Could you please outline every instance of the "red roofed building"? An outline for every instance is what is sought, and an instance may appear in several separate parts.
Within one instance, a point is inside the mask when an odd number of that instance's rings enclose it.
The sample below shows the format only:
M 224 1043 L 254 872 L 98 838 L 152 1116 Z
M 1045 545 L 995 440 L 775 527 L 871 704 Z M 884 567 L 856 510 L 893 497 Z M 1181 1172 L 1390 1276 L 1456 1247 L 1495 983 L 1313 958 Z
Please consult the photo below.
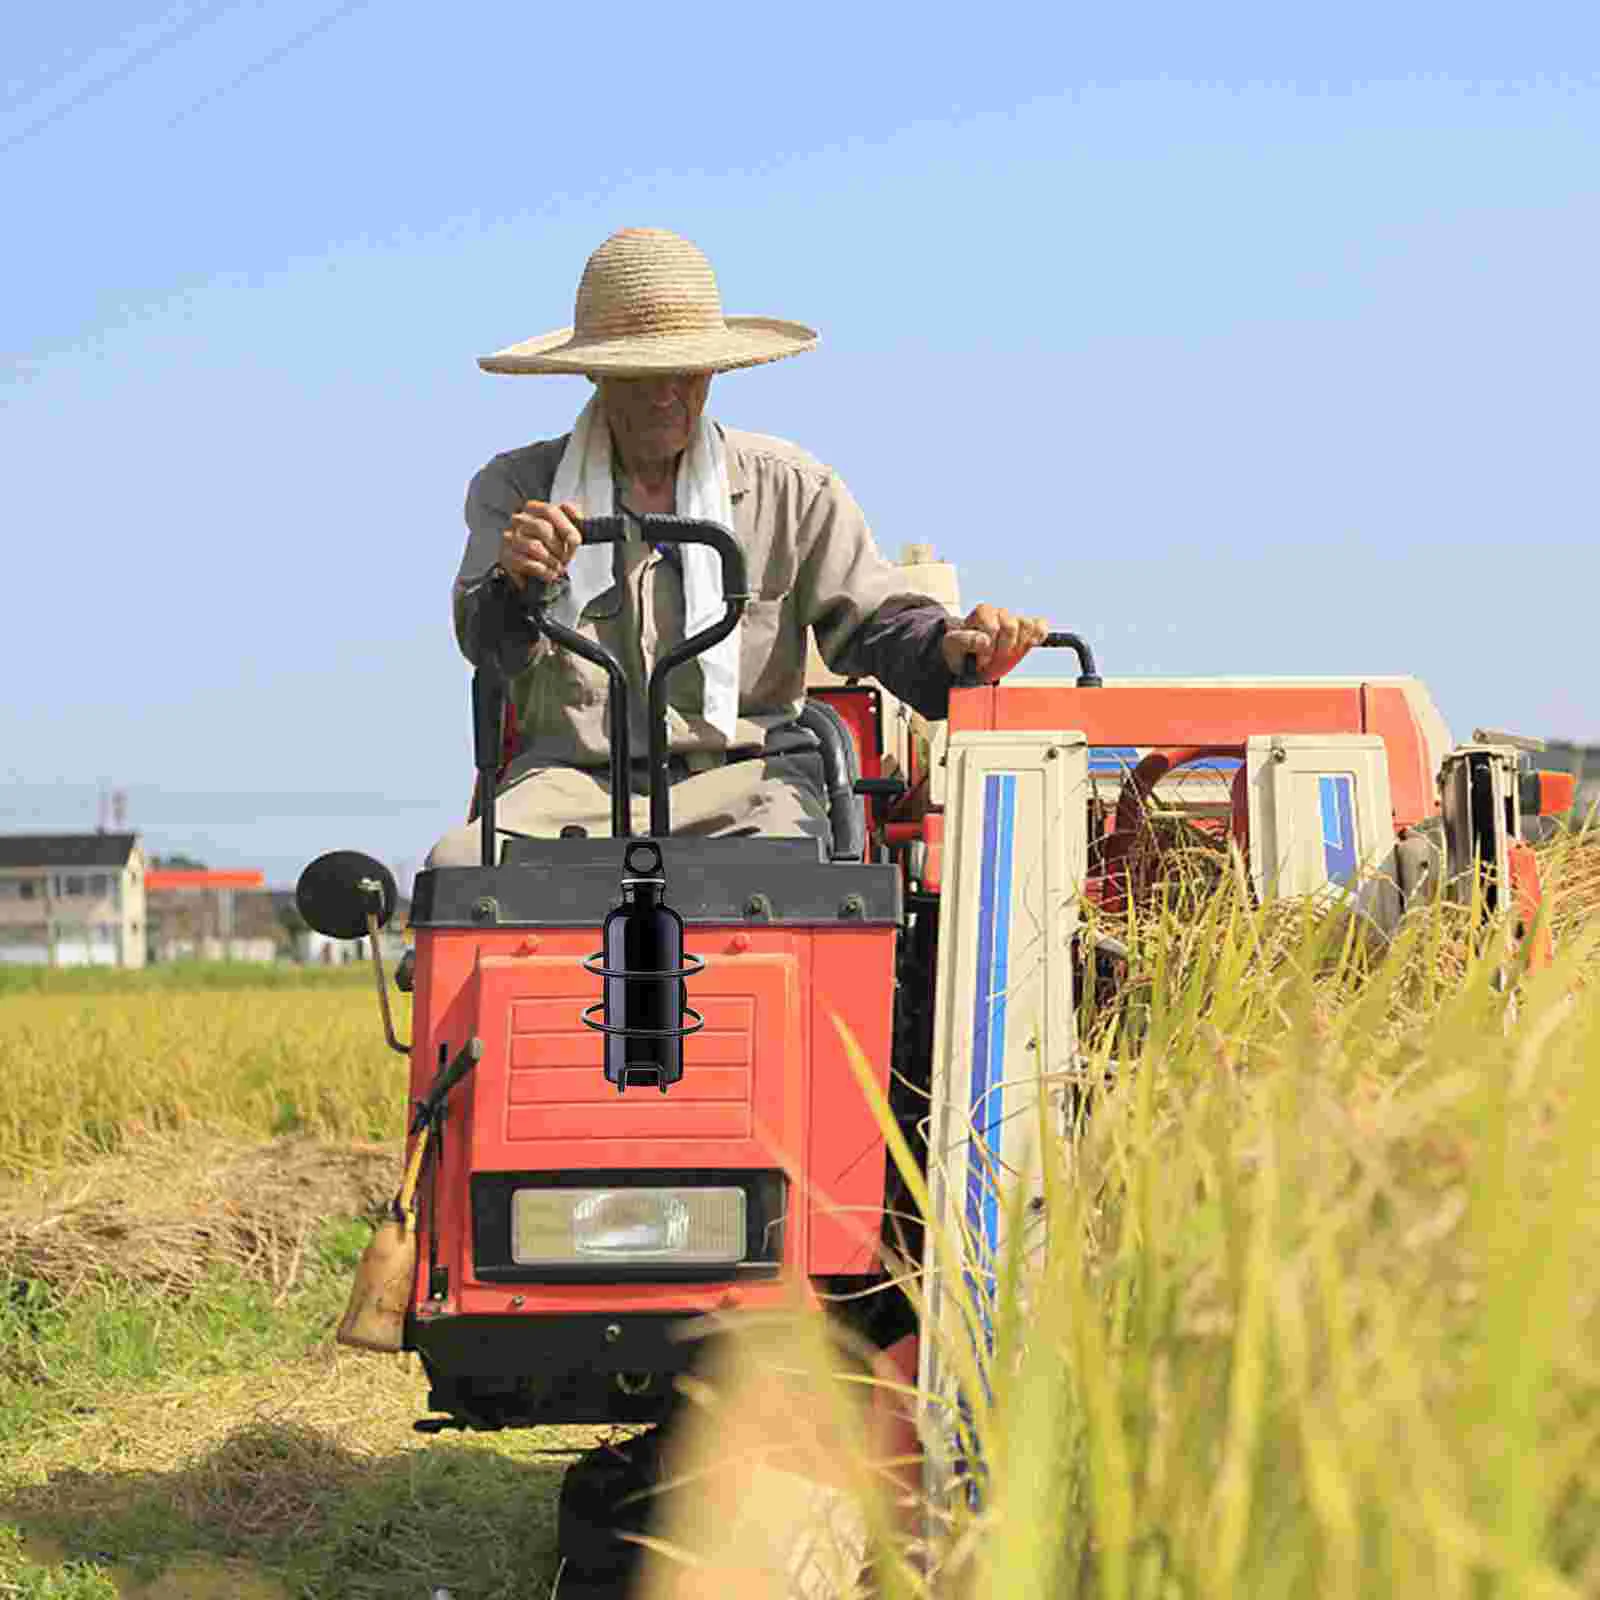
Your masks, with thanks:
M 272 961 L 282 954 L 288 938 L 259 869 L 221 870 L 151 866 L 146 872 L 146 884 L 151 958 L 158 961 L 190 959 Z

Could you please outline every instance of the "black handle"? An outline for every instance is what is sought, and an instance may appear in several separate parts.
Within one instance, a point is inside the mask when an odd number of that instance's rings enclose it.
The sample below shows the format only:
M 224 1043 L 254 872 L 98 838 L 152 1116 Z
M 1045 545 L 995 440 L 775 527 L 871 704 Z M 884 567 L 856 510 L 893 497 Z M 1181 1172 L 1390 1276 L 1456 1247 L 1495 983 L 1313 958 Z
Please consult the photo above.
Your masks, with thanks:
M 659 544 L 676 543 L 696 543 L 708 545 L 716 550 L 721 561 L 724 602 L 746 602 L 749 598 L 744 553 L 728 529 L 711 521 L 664 514 L 647 514 L 638 518 L 642 536 L 647 542 Z
M 877 777 L 873 778 L 857 778 L 852 785 L 853 793 L 868 799 L 873 825 L 879 832 L 878 844 L 882 846 L 881 832 L 886 823 L 890 808 L 909 791 L 907 785 L 900 777 Z
M 577 519 L 577 525 L 583 544 L 600 544 L 621 542 L 625 535 L 625 518 L 620 514 Z
M 857 778 L 852 785 L 852 790 L 855 795 L 895 800 L 901 798 L 907 791 L 907 786 L 902 779 L 895 777 L 878 777 L 876 778 Z
M 483 1042 L 475 1036 L 470 1038 L 448 1065 L 440 1069 L 426 1099 L 417 1103 L 410 1131 L 413 1136 L 437 1117 L 443 1109 L 452 1090 L 482 1057 L 484 1050 Z
M 714 522 L 674 515 L 653 513 L 634 516 L 645 542 L 656 544 L 700 543 L 713 547 L 720 557 L 724 600 L 749 600 L 744 553 L 729 530 Z M 577 524 L 583 544 L 612 544 L 624 541 L 627 517 L 621 514 L 578 519 Z M 540 614 L 548 603 L 548 593 L 543 585 L 531 579 L 523 594 L 530 613 Z
M 710 648 L 735 628 L 749 599 L 744 553 L 729 530 L 711 521 L 663 514 L 633 516 L 645 541 L 657 544 L 702 543 L 715 549 L 720 557 L 725 616 L 673 648 L 657 661 L 647 685 L 651 834 L 660 837 L 670 833 L 669 777 L 666 732 L 665 686 L 668 674 L 677 666 Z M 530 582 L 523 599 L 533 624 L 557 643 L 601 667 L 608 674 L 612 751 L 611 774 L 613 835 L 631 838 L 629 721 L 625 678 L 620 664 L 604 648 L 548 616 L 549 594 L 542 584 L 536 590 Z M 579 519 L 581 541 L 591 544 L 617 543 L 625 538 L 626 516 L 620 514 Z
M 521 602 L 536 631 L 543 632 L 555 642 L 603 669 L 608 676 L 608 705 L 611 728 L 611 778 L 612 832 L 617 837 L 631 836 L 630 777 L 631 756 L 626 696 L 626 681 L 620 664 L 602 647 L 547 616 L 547 609 L 552 597 L 546 583 L 530 577 L 520 595 Z M 625 536 L 625 520 L 619 515 L 578 519 L 578 527 L 583 544 L 603 545 L 621 542 Z
M 1104 683 L 1098 672 L 1090 646 L 1079 634 L 1062 631 L 1051 631 L 1042 642 L 1044 648 L 1071 648 L 1077 656 L 1080 670 L 1075 686 L 1082 688 L 1101 687 Z M 957 680 L 957 687 L 975 687 L 980 685 L 975 654 L 968 652 L 965 658 L 962 672 Z
M 1081 688 L 1102 687 L 1102 679 L 1098 673 L 1092 652 L 1087 642 L 1078 633 L 1055 631 L 1048 634 L 1044 642 L 1045 648 L 1071 648 L 1077 656 L 1080 670 L 1076 685 Z
M 657 660 L 647 684 L 651 834 L 660 837 L 670 834 L 670 793 L 666 725 L 666 685 L 669 674 L 680 665 L 711 648 L 736 628 L 749 598 L 744 554 L 729 530 L 711 521 L 654 514 L 638 518 L 643 538 L 656 543 L 700 543 L 714 548 L 720 557 L 725 614 L 720 620 L 681 642 Z

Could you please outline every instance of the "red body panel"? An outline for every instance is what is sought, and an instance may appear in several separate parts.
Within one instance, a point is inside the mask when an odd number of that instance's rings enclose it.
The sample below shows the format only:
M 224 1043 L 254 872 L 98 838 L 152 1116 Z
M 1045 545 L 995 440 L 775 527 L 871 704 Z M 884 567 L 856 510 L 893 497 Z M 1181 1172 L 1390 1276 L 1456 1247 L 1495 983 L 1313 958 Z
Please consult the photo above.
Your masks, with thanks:
M 808 689 L 807 698 L 825 702 L 838 712 L 854 735 L 861 777 L 877 778 L 882 773 L 882 696 L 877 688 L 863 684 Z
M 1518 933 L 1523 939 L 1533 938 L 1527 953 L 1528 967 L 1536 970 L 1550 965 L 1554 953 L 1553 936 L 1547 920 L 1534 930 L 1542 905 L 1542 877 L 1537 856 L 1531 846 L 1521 840 L 1511 843 L 1509 851 L 1509 865 L 1512 891 L 1518 919 Z
M 841 1015 L 886 1088 L 892 1027 L 894 927 L 724 928 L 690 925 L 687 943 L 706 968 L 688 981 L 690 1003 L 705 1016 L 705 1029 L 684 1039 L 684 1076 L 666 1095 L 636 1087 L 621 1095 L 603 1076 L 603 1038 L 578 1021 L 582 1009 L 600 999 L 601 981 L 580 966 L 600 945 L 600 930 L 417 930 L 412 1099 L 422 1098 L 441 1060 L 475 1033 L 486 1046 L 481 1061 L 452 1096 L 438 1176 L 438 1234 L 451 1289 L 445 1306 L 429 1302 L 426 1270 L 419 1274 L 414 1308 L 419 1313 L 707 1308 L 734 1302 L 753 1307 L 792 1292 L 781 1281 L 715 1285 L 482 1284 L 473 1279 L 468 1180 L 472 1172 L 581 1171 L 608 1168 L 736 1168 L 788 1171 L 791 1207 L 785 1233 L 785 1272 L 811 1276 L 870 1271 L 875 1265 L 885 1172 L 885 1146 L 826 1011 Z M 425 1185 L 420 1244 L 426 1261 L 430 1226 Z
M 1536 774 L 1537 779 L 1538 799 L 1536 814 L 1541 817 L 1559 816 L 1573 810 L 1576 799 L 1577 778 L 1575 774 L 1549 771 L 1541 771 Z

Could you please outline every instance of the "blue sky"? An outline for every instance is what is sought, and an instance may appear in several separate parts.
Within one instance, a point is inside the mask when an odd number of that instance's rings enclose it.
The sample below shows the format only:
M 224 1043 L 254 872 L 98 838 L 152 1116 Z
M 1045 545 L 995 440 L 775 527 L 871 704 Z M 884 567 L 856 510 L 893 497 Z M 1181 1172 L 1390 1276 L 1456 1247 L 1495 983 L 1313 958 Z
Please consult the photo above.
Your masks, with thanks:
M 471 782 L 466 673 L 447 624 L 466 480 L 496 450 L 565 431 L 588 389 L 582 380 L 489 378 L 476 355 L 567 322 L 584 257 L 617 226 L 664 225 L 694 238 L 714 260 L 728 311 L 788 316 L 821 328 L 817 354 L 717 380 L 710 409 L 725 422 L 791 437 L 841 470 L 889 553 L 920 539 L 960 566 L 963 596 L 1042 613 L 1095 639 L 1107 674 L 1417 673 L 1461 738 L 1482 723 L 1599 740 L 1600 522 L 1594 493 L 1600 256 L 1600 9 L 1573 6 L 1111 7 L 952 6 L 430 7 L 387 0 L 133 0 L 25 10 L 7 18 L 0 156 L 8 267 L 0 309 L 0 521 L 7 625 L 0 632 L 0 828 L 92 827 L 101 780 L 119 783 L 148 842 L 287 881 L 324 848 L 367 847 L 404 869 L 462 815 Z

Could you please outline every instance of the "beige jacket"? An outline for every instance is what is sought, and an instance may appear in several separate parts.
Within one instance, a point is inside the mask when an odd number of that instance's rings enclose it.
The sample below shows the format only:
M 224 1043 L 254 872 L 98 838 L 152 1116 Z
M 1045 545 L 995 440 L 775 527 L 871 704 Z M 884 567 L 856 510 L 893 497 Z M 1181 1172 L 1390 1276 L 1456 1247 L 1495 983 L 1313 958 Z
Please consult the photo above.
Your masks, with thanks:
M 837 674 L 885 674 L 864 647 L 863 624 L 913 608 L 937 607 L 941 629 L 945 609 L 931 596 L 906 592 L 904 576 L 880 554 L 861 511 L 838 476 L 797 446 L 771 437 L 721 427 L 726 444 L 735 535 L 745 553 L 751 598 L 742 617 L 740 715 L 731 746 L 701 715 L 703 689 L 697 660 L 677 667 L 668 685 L 668 749 L 683 753 L 761 747 L 769 729 L 794 720 L 803 702 L 807 628 L 813 628 L 823 660 Z M 614 547 L 619 581 L 585 607 L 577 628 L 619 658 L 630 686 L 632 754 L 646 755 L 645 685 L 655 660 L 684 637 L 684 597 L 679 569 L 671 554 L 652 551 L 632 530 L 626 544 Z M 522 739 L 520 758 L 584 766 L 601 766 L 609 760 L 606 673 L 600 668 L 541 637 L 511 691 Z M 453 591 L 455 627 L 463 652 L 473 659 L 478 589 L 499 556 L 502 532 L 525 501 L 547 499 L 566 443 L 564 436 L 496 455 L 471 481 L 465 507 L 469 536 Z

